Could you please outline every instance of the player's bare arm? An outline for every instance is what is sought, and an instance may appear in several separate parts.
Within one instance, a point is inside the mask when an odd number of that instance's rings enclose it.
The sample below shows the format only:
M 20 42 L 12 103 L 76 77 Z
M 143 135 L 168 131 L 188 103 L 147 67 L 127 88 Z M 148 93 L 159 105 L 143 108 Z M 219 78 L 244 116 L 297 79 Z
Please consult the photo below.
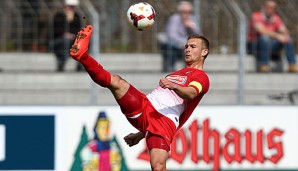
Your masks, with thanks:
M 130 147 L 135 145 L 139 143 L 139 141 L 143 139 L 145 136 L 143 132 L 140 132 L 136 133 L 131 133 L 124 137 L 125 142 L 126 142 Z
M 192 100 L 193 99 L 198 96 L 196 89 L 192 87 L 185 87 L 179 86 L 179 85 L 172 82 L 165 78 L 161 78 L 163 79 L 160 79 L 159 85 L 163 88 L 167 88 L 171 90 L 174 90 L 176 94 L 180 97 L 184 99 Z

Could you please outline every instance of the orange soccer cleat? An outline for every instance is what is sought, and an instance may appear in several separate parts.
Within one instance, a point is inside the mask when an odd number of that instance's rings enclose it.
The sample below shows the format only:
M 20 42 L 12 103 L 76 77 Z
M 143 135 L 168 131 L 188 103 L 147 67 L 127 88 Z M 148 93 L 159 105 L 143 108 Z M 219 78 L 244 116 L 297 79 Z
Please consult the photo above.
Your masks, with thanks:
M 79 31 L 77 35 L 73 45 L 72 46 L 70 50 L 70 54 L 75 60 L 79 61 L 83 55 L 84 54 L 88 51 L 88 49 L 90 38 L 92 34 L 93 28 L 91 25 L 87 25 Z

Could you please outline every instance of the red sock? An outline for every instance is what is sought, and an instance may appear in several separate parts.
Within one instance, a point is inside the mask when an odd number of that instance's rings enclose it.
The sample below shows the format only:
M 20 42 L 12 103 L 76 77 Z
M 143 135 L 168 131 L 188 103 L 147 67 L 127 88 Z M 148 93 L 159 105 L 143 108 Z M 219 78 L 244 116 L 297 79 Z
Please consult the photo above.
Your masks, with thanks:
M 83 65 L 85 69 L 88 73 L 94 82 L 98 84 L 103 87 L 106 87 L 110 85 L 111 79 L 111 74 L 107 71 L 94 59 L 86 52 L 81 58 L 80 61 L 82 65 Z

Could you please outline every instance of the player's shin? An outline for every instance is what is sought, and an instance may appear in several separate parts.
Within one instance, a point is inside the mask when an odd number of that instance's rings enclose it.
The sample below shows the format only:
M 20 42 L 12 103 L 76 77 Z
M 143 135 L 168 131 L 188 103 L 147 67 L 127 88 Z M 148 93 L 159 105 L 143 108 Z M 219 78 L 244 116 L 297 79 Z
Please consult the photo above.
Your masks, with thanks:
M 107 71 L 94 59 L 87 53 L 86 53 L 83 55 L 85 56 L 80 59 L 80 63 L 84 66 L 85 69 L 88 73 L 94 82 L 100 85 L 100 86 L 105 87 L 109 86 L 111 81 L 111 74 Z

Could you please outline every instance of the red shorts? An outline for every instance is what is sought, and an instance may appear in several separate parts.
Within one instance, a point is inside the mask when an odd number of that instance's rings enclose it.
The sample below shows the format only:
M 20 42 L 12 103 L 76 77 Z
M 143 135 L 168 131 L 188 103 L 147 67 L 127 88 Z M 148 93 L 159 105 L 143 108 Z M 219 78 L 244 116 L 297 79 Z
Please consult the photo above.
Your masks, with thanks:
M 168 152 L 170 151 L 170 148 L 167 144 L 167 143 L 163 137 L 159 135 L 153 134 L 150 132 L 148 132 L 146 136 L 146 141 L 147 147 L 149 151 L 154 148 L 163 149 Z
M 126 116 L 128 121 L 137 129 L 143 133 L 150 132 L 149 136 L 147 135 L 146 139 L 148 147 L 158 148 L 163 149 L 169 151 L 172 140 L 176 132 L 176 127 L 172 120 L 161 114 L 155 110 L 151 103 L 148 99 L 145 94 L 142 93 L 136 89 L 131 85 L 128 91 L 121 99 L 117 100 L 118 104 L 119 104 L 122 111 Z M 163 144 L 166 143 L 167 147 L 165 149 L 162 144 Z M 156 141 L 157 140 L 157 144 L 151 142 Z

